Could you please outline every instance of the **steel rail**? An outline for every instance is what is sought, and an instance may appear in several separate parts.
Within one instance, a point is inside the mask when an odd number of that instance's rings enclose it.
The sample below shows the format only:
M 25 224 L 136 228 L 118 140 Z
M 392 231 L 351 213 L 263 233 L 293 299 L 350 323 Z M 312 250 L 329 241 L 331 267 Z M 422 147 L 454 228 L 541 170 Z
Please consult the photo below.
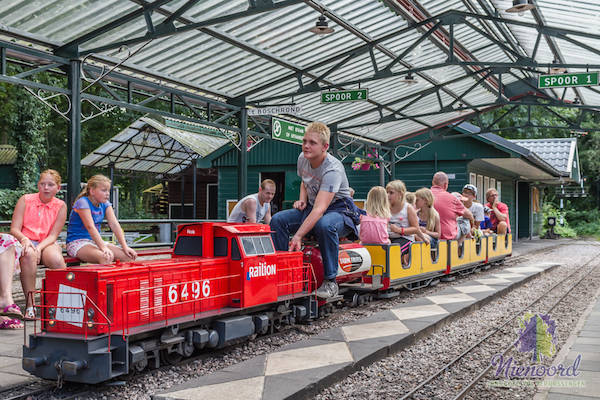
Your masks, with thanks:
M 538 297 L 537 299 L 525 306 L 520 310 L 511 316 L 493 330 L 460 354 L 437 371 L 412 389 L 399 399 L 404 400 L 414 397 L 412 396 L 442 374 L 448 371 L 451 366 L 455 364 L 478 347 L 488 339 L 498 333 L 507 325 L 520 315 L 549 294 L 557 287 L 565 283 L 568 279 L 581 272 L 581 269 L 577 269 L 571 274 Z M 492 366 L 489 366 L 467 386 L 470 389 L 461 391 L 458 396 L 454 398 L 455 400 L 462 399 L 471 389 L 489 370 Z M 569 293 L 584 279 L 599 266 L 597 265 L 593 267 L 564 295 L 559 300 L 548 312 L 550 311 Z M 588 265 L 597 258 L 600 252 L 587 261 L 584 266 Z M 514 346 L 512 342 L 509 347 L 505 349 L 504 354 Z
M 465 397 L 472 389 L 489 371 L 493 366 L 489 365 L 458 394 L 453 400 L 459 400 Z M 598 264 L 589 270 L 582 278 L 565 293 L 559 299 L 549 310 L 545 313 L 548 314 L 558 305 L 564 300 L 567 295 L 568 295 L 585 279 L 598 267 Z M 512 343 L 507 347 L 506 347 L 502 353 L 504 356 L 508 351 L 514 347 L 514 343 Z M 564 281 L 558 283 L 555 287 L 564 282 Z M 567 279 L 571 277 L 571 276 L 575 274 L 571 274 Z M 578 269 L 575 273 L 579 272 Z M 555 289 L 553 287 L 551 290 Z

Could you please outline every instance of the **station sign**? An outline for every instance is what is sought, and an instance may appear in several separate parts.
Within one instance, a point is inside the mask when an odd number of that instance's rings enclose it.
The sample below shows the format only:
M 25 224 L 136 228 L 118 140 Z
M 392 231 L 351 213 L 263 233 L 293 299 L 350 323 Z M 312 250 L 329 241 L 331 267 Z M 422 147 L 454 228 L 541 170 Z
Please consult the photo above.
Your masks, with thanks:
M 278 106 L 270 106 L 264 107 L 248 108 L 247 111 L 248 115 L 255 116 L 259 116 L 281 114 L 296 114 L 301 113 L 302 109 L 301 105 L 280 105 Z
M 368 100 L 368 89 L 356 89 L 354 90 L 328 91 L 321 92 L 321 103 L 340 103 L 345 102 L 364 101 Z
M 304 125 L 279 118 L 273 117 L 272 120 L 272 139 L 284 141 L 300 145 L 302 145 L 302 141 L 306 130 L 306 125 Z
M 538 88 L 559 88 L 568 87 L 589 86 L 598 85 L 599 79 L 599 72 L 587 72 L 583 73 L 569 73 L 561 74 L 539 75 L 538 84 Z

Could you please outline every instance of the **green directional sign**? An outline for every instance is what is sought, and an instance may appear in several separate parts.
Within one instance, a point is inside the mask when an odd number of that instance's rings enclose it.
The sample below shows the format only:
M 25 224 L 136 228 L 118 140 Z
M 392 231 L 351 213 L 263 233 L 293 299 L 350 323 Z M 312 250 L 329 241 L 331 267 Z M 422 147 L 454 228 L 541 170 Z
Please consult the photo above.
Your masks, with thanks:
M 587 72 L 583 73 L 571 73 L 561 74 L 541 75 L 539 76 L 538 85 L 539 88 L 553 88 L 570 87 L 587 86 L 598 85 L 599 80 L 598 76 L 600 72 Z
M 358 89 L 354 90 L 349 90 L 333 91 L 321 92 L 321 103 L 339 103 L 343 102 L 366 101 L 368 98 L 368 89 Z
M 304 135 L 306 127 L 305 125 L 300 124 L 274 117 L 272 119 L 272 138 L 278 140 L 289 142 L 301 145 Z

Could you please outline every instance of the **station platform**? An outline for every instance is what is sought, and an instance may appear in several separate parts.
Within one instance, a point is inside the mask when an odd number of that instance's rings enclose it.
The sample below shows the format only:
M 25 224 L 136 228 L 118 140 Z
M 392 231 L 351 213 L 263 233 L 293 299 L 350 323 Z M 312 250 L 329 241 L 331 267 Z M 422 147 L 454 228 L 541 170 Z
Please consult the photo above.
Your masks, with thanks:
M 596 294 L 594 300 L 582 315 L 576 327 L 554 360 L 553 365 L 573 365 L 576 359 L 580 356 L 580 360 L 577 370 L 577 376 L 556 378 L 567 383 L 562 386 L 549 387 L 535 394 L 534 400 L 581 400 L 600 399 L 600 288 Z M 572 386 L 567 384 L 573 382 Z
M 304 393 L 310 395 L 359 368 L 397 351 L 430 332 L 447 319 L 475 308 L 519 284 L 553 267 L 556 264 L 528 262 L 484 279 L 479 279 L 455 286 L 445 288 L 435 296 L 421 297 L 396 309 L 381 312 L 347 326 L 326 331 L 308 340 L 290 345 L 279 352 L 254 358 L 207 376 L 203 376 L 155 395 L 154 399 L 186 399 L 196 398 L 206 393 L 223 395 L 232 400 L 240 398 L 249 399 L 277 399 Z M 39 381 L 21 368 L 21 357 L 24 340 L 24 329 L 2 330 L 0 344 L 0 391 L 11 387 Z M 513 256 L 553 248 L 573 241 L 567 239 L 555 240 L 538 240 L 514 242 Z M 16 276 L 13 288 L 16 292 L 22 289 Z M 32 333 L 32 323 L 27 323 L 27 334 Z M 15 299 L 23 298 L 22 294 L 15 293 Z M 22 308 L 21 301 L 16 300 Z
M 310 398 L 326 387 L 361 368 L 410 346 L 420 338 L 427 335 L 452 318 L 475 309 L 558 265 L 552 262 L 539 262 L 527 261 L 491 274 L 484 277 L 444 288 L 434 295 L 419 297 L 390 310 L 385 310 L 342 327 L 331 328 L 309 339 L 285 346 L 278 352 L 258 356 L 209 375 L 203 376 L 173 387 L 166 391 L 153 396 L 153 400 L 179 400 L 209 397 L 226 398 L 230 400 L 242 399 L 271 400 L 289 398 Z M 530 241 L 514 244 L 513 255 L 559 245 L 558 241 Z

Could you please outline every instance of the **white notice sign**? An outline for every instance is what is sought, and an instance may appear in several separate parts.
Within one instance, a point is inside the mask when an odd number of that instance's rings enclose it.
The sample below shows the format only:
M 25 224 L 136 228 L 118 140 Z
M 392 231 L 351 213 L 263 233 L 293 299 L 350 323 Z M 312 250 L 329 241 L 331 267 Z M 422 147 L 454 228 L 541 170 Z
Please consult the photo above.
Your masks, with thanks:
M 78 327 L 82 327 L 84 313 L 84 309 L 83 309 L 87 291 L 62 284 L 60 284 L 56 308 L 56 320 L 66 322 Z
M 299 105 L 284 105 L 280 106 L 274 106 L 251 108 L 247 108 L 248 115 L 255 116 L 269 115 L 280 114 L 297 114 L 302 111 L 302 107 Z

